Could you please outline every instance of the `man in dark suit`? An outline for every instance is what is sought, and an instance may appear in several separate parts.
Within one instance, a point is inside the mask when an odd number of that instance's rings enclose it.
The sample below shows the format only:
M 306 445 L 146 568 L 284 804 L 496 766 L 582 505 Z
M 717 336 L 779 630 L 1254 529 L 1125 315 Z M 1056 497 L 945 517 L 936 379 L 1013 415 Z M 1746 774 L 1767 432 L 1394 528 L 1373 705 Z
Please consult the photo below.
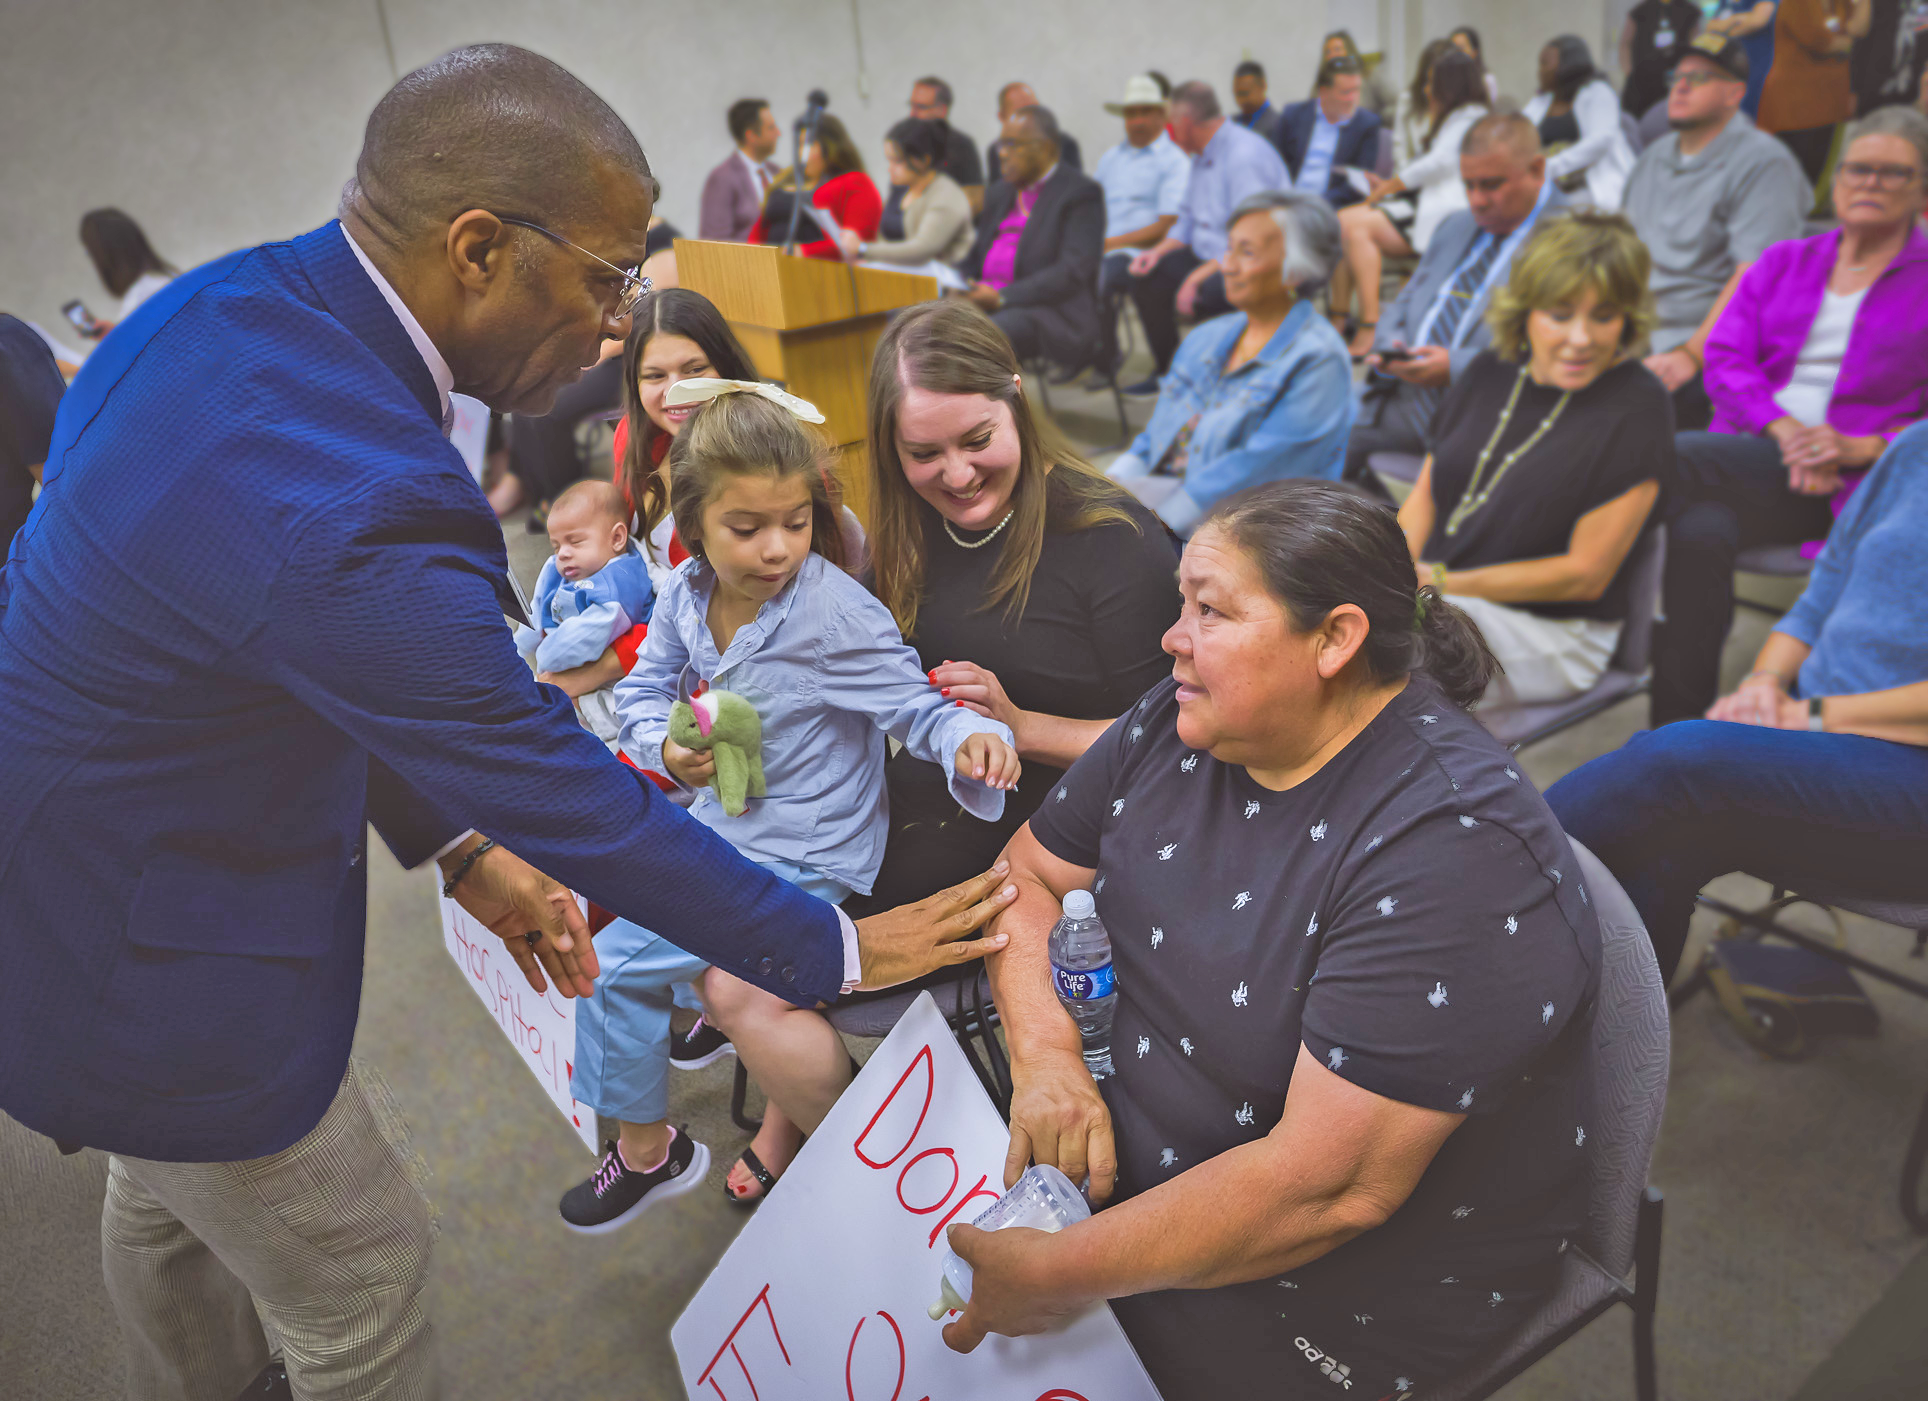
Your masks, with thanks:
M 726 118 L 736 150 L 709 173 L 702 190 L 698 237 L 705 240 L 744 242 L 761 213 L 765 198 L 778 173 L 770 159 L 779 145 L 781 132 L 766 100 L 759 98 L 744 98 L 731 105 Z
M 1235 109 L 1229 119 L 1276 144 L 1281 110 L 1269 100 L 1268 81 L 1265 69 L 1258 61 L 1247 59 L 1235 67 L 1232 87 Z
M 295 1396 L 435 1395 L 426 1300 L 428 1208 L 384 1135 L 349 1057 L 361 990 L 369 822 L 407 867 L 438 861 L 446 890 L 501 939 L 535 989 L 586 994 L 598 969 L 580 913 L 556 880 L 781 997 L 806 1005 L 954 960 L 928 910 L 864 927 L 743 859 L 582 730 L 564 693 L 535 682 L 501 620 L 513 601 L 500 527 L 446 434 L 453 390 L 505 411 L 539 413 L 631 322 L 656 185 L 636 138 L 606 104 L 554 63 L 503 44 L 458 50 L 403 78 L 375 108 L 339 219 L 288 242 L 242 250 L 174 279 L 96 348 L 57 413 L 41 496 L 0 572 L 0 711 L 8 721 L 0 816 L 0 1110 L 60 1143 L 109 1152 L 102 1258 L 135 1399 L 237 1396 L 269 1359 L 263 1320 L 282 1346 Z
M 1363 480 L 1370 454 L 1381 451 L 1420 456 L 1430 450 L 1432 418 L 1448 387 L 1492 341 L 1486 311 L 1538 220 L 1567 205 L 1562 193 L 1546 177 L 1546 163 L 1534 124 L 1516 113 L 1488 115 L 1470 128 L 1461 149 L 1460 168 L 1470 207 L 1443 220 L 1404 290 L 1381 315 L 1355 422 L 1348 441 L 1346 474 L 1349 480 Z
M 1315 97 L 1284 107 L 1276 128 L 1276 143 L 1297 188 L 1324 198 L 1336 209 L 1365 197 L 1344 174 L 1345 167 L 1374 168 L 1382 125 L 1377 115 L 1361 106 L 1364 73 L 1358 60 L 1344 55 L 1327 60 L 1320 67 Z
M 1039 105 L 1039 99 L 1029 83 L 1011 82 L 1000 89 L 998 103 L 998 119 L 1000 127 L 1000 138 L 988 144 L 985 155 L 986 184 L 995 184 L 1003 178 L 1000 150 L 1002 128 L 1015 113 L 1025 108 Z M 1081 148 L 1071 133 L 1060 131 L 1059 159 L 1073 169 L 1083 171 Z
M 1102 187 L 1061 159 L 1061 134 L 1051 111 L 1034 104 L 1017 111 L 1006 121 L 999 145 L 1005 179 L 988 189 L 975 240 L 959 269 L 974 282 L 965 296 L 987 311 L 1011 341 L 1021 361 L 1043 354 L 1067 370 L 1083 367 L 1097 357 L 1101 335 L 1095 284 L 1103 247 L 1106 212 Z

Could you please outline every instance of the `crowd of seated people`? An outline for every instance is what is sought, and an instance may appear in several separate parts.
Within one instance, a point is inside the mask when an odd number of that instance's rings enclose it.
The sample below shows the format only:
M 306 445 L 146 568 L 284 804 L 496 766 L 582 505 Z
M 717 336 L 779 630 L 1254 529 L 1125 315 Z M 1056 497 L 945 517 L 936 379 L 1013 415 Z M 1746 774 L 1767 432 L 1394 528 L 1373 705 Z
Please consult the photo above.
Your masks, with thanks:
M 1003 86 L 988 147 L 950 125 L 951 87 L 926 76 L 883 141 L 884 191 L 839 118 L 823 113 L 795 169 L 775 164 L 783 133 L 762 98 L 728 108 L 729 151 L 702 188 L 702 237 L 786 245 L 807 258 L 953 270 L 962 288 L 893 317 L 870 369 L 869 530 L 841 505 L 812 439 L 707 299 L 663 276 L 601 361 L 548 415 L 510 421 L 511 497 L 545 503 L 581 475 L 575 425 L 619 404 L 615 490 L 578 492 L 703 648 L 694 581 L 716 576 L 703 518 L 731 472 L 723 420 L 787 446 L 773 476 L 815 535 L 794 578 L 863 610 L 867 642 L 951 739 L 882 757 L 866 781 L 886 796 L 861 869 L 786 869 L 865 913 L 919 900 L 1008 856 L 1022 892 L 1006 923 L 1024 936 L 988 969 L 1019 1073 L 1012 1125 L 1092 1188 L 1117 1272 L 1079 1285 L 1108 1298 L 1165 1394 L 1326 1394 L 1250 1339 L 1277 1316 L 1340 1341 L 1372 1395 L 1437 1383 L 1522 1319 L 1555 1282 L 1560 1247 L 1584 1207 L 1584 1158 L 1549 1148 L 1572 1132 L 1571 1022 L 1595 991 L 1598 915 L 1556 874 L 1583 840 L 1628 890 L 1671 976 L 1699 888 L 1730 870 L 1894 900 L 1928 900 L 1920 843 L 1928 833 L 1928 354 L 1928 123 L 1912 90 L 1845 127 L 1837 94 L 1789 91 L 1872 32 L 1865 2 L 1695 5 L 1645 0 L 1628 14 L 1619 94 L 1574 35 L 1544 44 L 1524 107 L 1508 102 L 1469 28 L 1428 45 L 1396 98 L 1343 30 L 1324 38 L 1308 98 L 1276 102 L 1260 62 L 1236 67 L 1228 112 L 1211 82 L 1133 75 L 1108 110 L 1124 127 L 1086 175 L 1076 142 L 1025 82 Z M 579 1230 L 619 1223 L 704 1153 L 668 1125 L 664 1074 L 728 1040 L 768 1096 L 765 1123 L 726 1178 L 733 1202 L 760 1202 L 848 1084 L 853 1067 L 829 1021 L 684 957 L 633 926 L 612 936 L 650 983 L 630 1006 L 616 977 L 580 1022 L 584 1095 L 622 1125 L 603 1169 L 562 1206 Z M 1063 894 L 1105 878 L 1106 917 L 1155 936 L 1125 951 L 1118 1032 L 1166 1050 L 1217 1012 L 1227 989 L 1158 950 L 1173 903 L 1222 889 L 1258 899 L 1260 931 L 1299 922 L 1305 942 L 1196 931 L 1269 1008 L 1204 1057 L 1098 1087 L 1060 1037 L 1037 943 Z M 1648 731 L 1537 795 L 1479 723 L 1513 708 L 1579 699 L 1601 681 L 1628 624 L 1643 541 L 1664 559 Z M 1040 365 L 1115 378 L 1128 302 L 1152 359 L 1146 426 L 1101 470 L 1070 448 L 1027 390 Z M 1802 546 L 1813 574 L 1736 689 L 1720 694 L 1742 552 Z M 604 727 L 666 664 L 668 613 L 571 668 L 543 673 Z M 116 211 L 96 211 L 83 233 L 124 315 L 172 271 Z M 39 431 L 52 414 L 45 354 L 6 318 L 0 386 Z M 1556 932 L 1501 969 L 1468 932 L 1467 904 Z M 702 787 L 702 760 L 654 735 L 638 746 L 630 717 L 623 757 L 671 790 Z M 961 744 L 1026 771 L 997 804 L 959 798 Z M 1412 1033 L 1404 990 L 1417 976 L 1452 984 L 1452 1033 Z M 1393 1186 L 1367 1200 L 1317 1176 L 1334 1139 Z M 19 525 L 38 463 L 30 443 L 6 459 L 0 530 Z M 1448 1253 L 1457 1279 L 1507 1283 L 1470 1317 L 1431 1292 Z M 1178 822 L 1199 853 L 1164 869 L 1129 843 Z M 1483 1231 L 1455 1235 L 1403 1205 L 1477 1201 Z M 622 1019 L 647 1021 L 652 1060 L 626 1068 Z M 1522 1030 L 1488 1015 L 1498 999 L 1555 1009 Z M 1659 109 L 1668 133 L 1635 151 L 1624 118 Z M 1470 817 L 1508 835 L 1473 858 L 1456 841 Z M 668 1010 L 676 997 L 706 1018 L 669 1049 Z M 1441 1067 L 1423 1090 L 1398 1065 L 1419 1054 Z M 1338 1224 L 1304 1228 L 1310 1195 Z M 1380 454 L 1417 462 L 1403 488 Z

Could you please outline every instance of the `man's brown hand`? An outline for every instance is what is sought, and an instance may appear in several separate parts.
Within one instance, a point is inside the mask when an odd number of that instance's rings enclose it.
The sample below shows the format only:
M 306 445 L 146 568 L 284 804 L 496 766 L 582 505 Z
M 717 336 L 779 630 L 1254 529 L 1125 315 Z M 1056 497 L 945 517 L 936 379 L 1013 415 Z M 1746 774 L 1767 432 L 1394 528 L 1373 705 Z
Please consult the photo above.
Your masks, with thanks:
M 538 994 L 547 990 L 544 971 L 563 996 L 591 997 L 599 967 L 587 924 L 575 898 L 567 889 L 499 845 L 477 859 L 456 886 L 451 898 L 505 942 L 506 949 Z M 452 874 L 481 838 L 473 837 L 441 859 L 445 875 Z
M 965 938 L 1009 905 L 1017 891 L 1005 880 L 1009 864 L 1001 860 L 992 870 L 925 899 L 856 922 L 862 968 L 861 990 L 874 990 L 906 982 L 941 968 L 960 965 L 1002 949 L 1007 937 L 1001 934 L 981 939 Z

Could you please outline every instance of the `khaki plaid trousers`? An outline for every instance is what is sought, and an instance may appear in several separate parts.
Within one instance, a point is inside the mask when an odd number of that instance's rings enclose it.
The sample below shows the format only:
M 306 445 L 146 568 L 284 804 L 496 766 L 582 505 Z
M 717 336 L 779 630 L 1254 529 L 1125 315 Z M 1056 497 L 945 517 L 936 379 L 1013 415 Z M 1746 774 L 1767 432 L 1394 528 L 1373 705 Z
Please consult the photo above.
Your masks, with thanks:
M 410 1152 L 397 1138 L 378 1077 L 352 1063 L 332 1104 L 316 1128 L 281 1153 L 242 1162 L 187 1165 L 111 1156 L 102 1227 L 103 1273 L 122 1330 L 130 1401 L 230 1401 L 279 1351 L 285 1361 L 294 1395 L 304 1401 L 428 1401 L 438 1395 L 426 1295 L 433 1222 Z

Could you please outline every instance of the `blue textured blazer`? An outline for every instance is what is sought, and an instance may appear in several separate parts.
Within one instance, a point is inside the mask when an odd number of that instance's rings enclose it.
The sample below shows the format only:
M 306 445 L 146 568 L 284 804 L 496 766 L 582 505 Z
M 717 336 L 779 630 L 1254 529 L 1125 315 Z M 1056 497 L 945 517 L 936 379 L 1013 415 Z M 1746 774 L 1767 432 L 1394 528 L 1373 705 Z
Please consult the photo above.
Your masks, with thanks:
M 334 222 L 298 239 L 235 253 L 174 280 L 98 346 L 60 406 L 41 497 L 0 573 L 0 1110 L 59 1140 L 165 1161 L 226 1161 L 278 1152 L 317 1124 L 344 1074 L 359 1006 L 365 915 L 365 822 L 410 866 L 471 825 L 600 903 L 713 963 L 801 1004 L 837 996 L 843 948 L 835 911 L 743 859 L 580 729 L 566 695 L 534 683 L 503 622 L 504 545 L 485 499 L 439 430 L 439 400 L 425 365 Z

